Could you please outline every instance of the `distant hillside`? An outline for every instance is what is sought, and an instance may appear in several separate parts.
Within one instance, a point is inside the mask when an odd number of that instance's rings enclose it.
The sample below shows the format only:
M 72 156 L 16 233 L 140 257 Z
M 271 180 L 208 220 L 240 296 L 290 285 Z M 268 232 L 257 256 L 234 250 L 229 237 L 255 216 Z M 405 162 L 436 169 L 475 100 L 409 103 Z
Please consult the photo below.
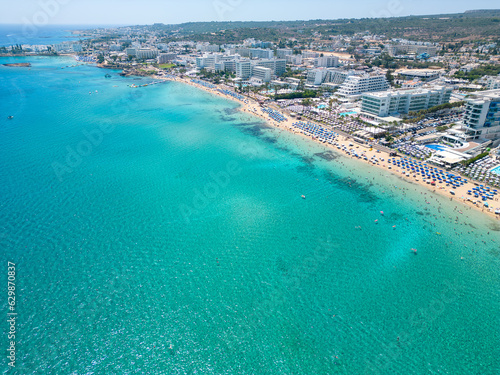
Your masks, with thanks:
M 473 10 L 457 14 L 449 14 L 380 18 L 345 19 L 331 20 L 242 22 L 195 22 L 171 25 L 156 24 L 150 27 L 156 30 L 163 30 L 167 36 L 175 31 L 182 36 L 190 36 L 195 40 L 217 42 L 221 43 L 226 42 L 238 41 L 246 37 L 252 37 L 264 40 L 278 41 L 285 37 L 307 37 L 316 32 L 331 35 L 351 35 L 358 32 L 367 31 L 377 34 L 383 34 L 389 37 L 397 37 L 415 40 L 427 40 L 451 42 L 473 39 L 481 39 L 498 40 L 500 36 L 500 9 L 495 10 Z

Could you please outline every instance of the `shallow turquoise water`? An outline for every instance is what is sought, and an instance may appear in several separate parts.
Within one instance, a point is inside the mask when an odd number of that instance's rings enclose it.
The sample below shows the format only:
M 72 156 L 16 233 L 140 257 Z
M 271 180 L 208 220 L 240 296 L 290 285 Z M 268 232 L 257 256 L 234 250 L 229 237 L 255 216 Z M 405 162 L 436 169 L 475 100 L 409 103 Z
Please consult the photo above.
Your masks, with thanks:
M 31 69 L 0 67 L 0 233 L 1 263 L 16 262 L 18 275 L 18 361 L 15 374 L 123 374 L 136 373 L 169 374 L 497 374 L 500 370 L 500 299 L 499 258 L 500 224 L 399 179 L 367 165 L 343 157 L 296 136 L 268 128 L 257 119 L 236 111 L 237 104 L 175 82 L 135 89 L 126 86 L 132 83 L 143 84 L 146 79 L 104 78 L 107 71 L 88 66 L 65 68 L 75 62 L 66 58 L 27 58 L 33 65 Z M 2 311 L 6 311 L 7 301 L 3 292 L 0 298 Z M 6 345 L 6 325 L 2 326 L 2 342 Z M 0 63 L 15 61 L 2 57 Z

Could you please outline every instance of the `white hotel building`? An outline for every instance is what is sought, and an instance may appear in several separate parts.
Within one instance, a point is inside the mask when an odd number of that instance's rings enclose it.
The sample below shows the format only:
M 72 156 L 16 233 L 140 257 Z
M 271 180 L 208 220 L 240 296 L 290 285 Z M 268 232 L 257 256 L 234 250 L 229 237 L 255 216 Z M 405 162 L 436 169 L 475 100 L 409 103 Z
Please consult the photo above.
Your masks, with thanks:
M 362 94 L 366 92 L 385 91 L 390 87 L 385 76 L 377 74 L 366 74 L 362 75 L 356 75 L 348 76 L 340 87 L 337 93 L 338 95 L 346 97 L 360 96 Z
M 252 73 L 252 65 L 250 60 L 239 60 L 241 61 L 236 61 L 235 65 L 236 75 L 238 78 L 247 79 L 251 77 Z
M 261 66 L 254 66 L 253 69 L 253 74 L 252 74 L 254 78 L 262 82 L 270 82 L 272 77 L 272 69 Z
M 472 93 L 470 98 L 466 99 L 466 107 L 464 115 L 464 132 L 463 137 L 467 140 L 475 140 L 482 139 L 491 140 L 495 148 L 500 142 L 500 90 L 491 90 L 487 91 L 481 91 Z
M 450 99 L 452 91 L 452 87 L 442 86 L 436 86 L 428 89 L 423 88 L 410 90 L 394 90 L 379 92 L 367 93 L 362 96 L 362 112 L 368 113 L 380 117 L 384 117 L 414 112 L 427 109 L 440 104 L 448 103 Z

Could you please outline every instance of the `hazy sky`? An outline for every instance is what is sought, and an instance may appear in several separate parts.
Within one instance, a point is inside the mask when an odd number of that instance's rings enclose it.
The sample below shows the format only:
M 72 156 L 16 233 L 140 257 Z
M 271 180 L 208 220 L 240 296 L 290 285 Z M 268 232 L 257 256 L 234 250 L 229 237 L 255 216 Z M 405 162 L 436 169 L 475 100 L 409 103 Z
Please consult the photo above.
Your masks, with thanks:
M 491 9 L 500 8 L 500 3 L 496 0 L 359 0 L 306 0 L 302 1 L 292 0 L 125 0 L 2 0 L 0 6 L 0 23 L 18 24 L 33 23 L 37 25 L 50 24 L 77 24 L 82 25 L 93 24 L 110 25 L 151 24 L 155 22 L 168 23 L 180 23 L 190 21 L 225 21 L 248 20 L 293 20 L 378 17 L 448 13 L 454 13 L 472 9 Z

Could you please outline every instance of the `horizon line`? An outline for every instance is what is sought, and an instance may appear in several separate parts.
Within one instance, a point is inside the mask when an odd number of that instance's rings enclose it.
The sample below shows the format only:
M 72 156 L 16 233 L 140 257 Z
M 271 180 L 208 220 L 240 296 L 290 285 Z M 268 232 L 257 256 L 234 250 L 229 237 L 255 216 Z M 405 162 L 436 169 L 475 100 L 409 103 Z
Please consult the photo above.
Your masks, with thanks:
M 91 23 L 52 23 L 38 27 L 63 26 L 68 26 L 117 27 L 148 26 L 156 24 L 169 25 L 180 25 L 188 23 L 241 23 L 246 22 L 250 23 L 253 22 L 257 23 L 268 22 L 299 22 L 322 21 L 351 20 L 380 19 L 393 19 L 411 17 L 436 16 L 450 15 L 463 14 L 475 12 L 500 11 L 500 8 L 496 8 L 492 9 L 475 9 L 467 10 L 462 12 L 450 13 L 415 14 L 386 17 L 362 17 L 325 18 L 303 19 L 262 20 L 230 20 L 224 21 L 220 20 L 198 21 L 186 21 L 175 23 L 169 23 L 158 21 L 147 23 L 119 23 L 115 24 Z M 9 26 L 21 26 L 25 24 L 21 23 L 6 23 L 0 22 L 0 26 L 4 25 Z

